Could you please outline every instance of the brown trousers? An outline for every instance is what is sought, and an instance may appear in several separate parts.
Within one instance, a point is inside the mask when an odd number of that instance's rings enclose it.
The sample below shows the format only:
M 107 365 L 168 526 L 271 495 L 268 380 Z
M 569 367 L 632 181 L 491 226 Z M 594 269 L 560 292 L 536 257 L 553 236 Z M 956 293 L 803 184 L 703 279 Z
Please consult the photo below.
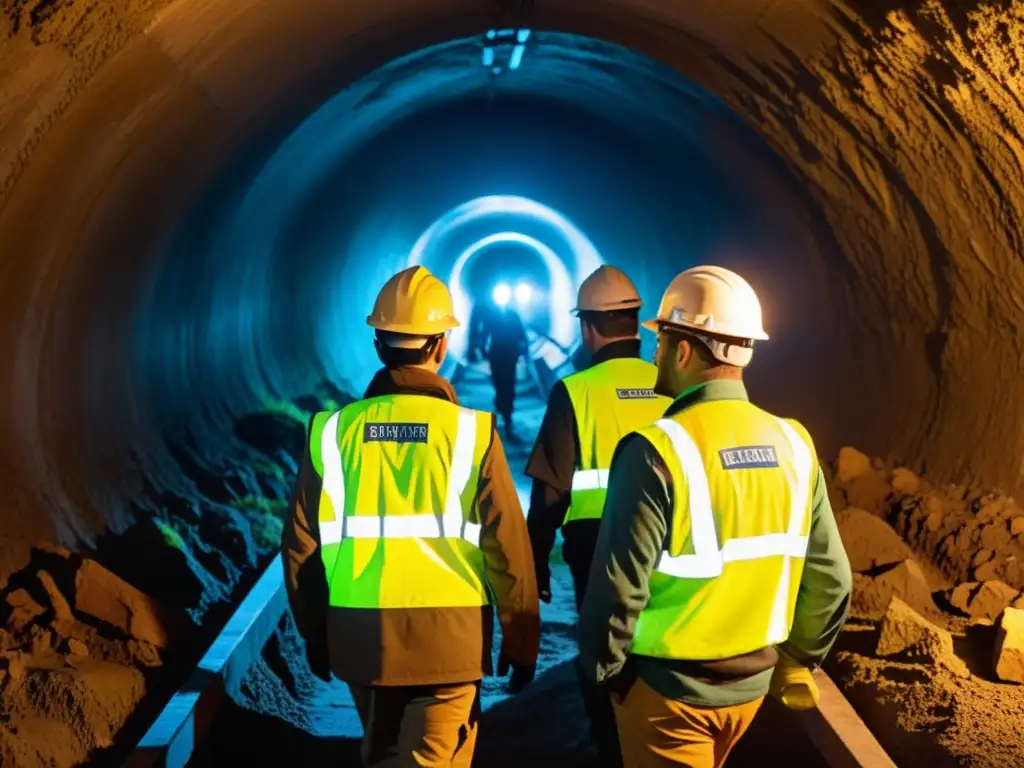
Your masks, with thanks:
M 444 686 L 378 687 L 349 686 L 365 733 L 361 753 L 364 766 L 370 768 L 470 768 L 476 741 L 480 709 L 479 682 Z
M 614 701 L 615 715 L 625 768 L 667 768 L 671 766 L 685 766 L 689 768 L 721 768 L 732 749 L 747 730 L 762 703 L 763 698 L 736 706 L 716 708 L 702 708 L 662 697 L 638 678 L 622 701 Z

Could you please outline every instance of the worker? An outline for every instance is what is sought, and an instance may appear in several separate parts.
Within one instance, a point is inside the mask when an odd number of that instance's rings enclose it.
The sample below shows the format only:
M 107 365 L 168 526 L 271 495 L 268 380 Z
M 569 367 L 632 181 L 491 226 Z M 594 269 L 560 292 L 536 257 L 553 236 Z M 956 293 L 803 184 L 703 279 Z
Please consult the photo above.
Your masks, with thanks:
M 587 277 L 580 286 L 574 311 L 579 319 L 582 341 L 591 354 L 590 366 L 561 380 L 554 387 L 525 473 L 533 479 L 528 523 L 541 599 L 551 601 L 550 556 L 560 527 L 563 539 L 563 555 L 572 576 L 577 609 L 586 590 L 604 502 L 607 476 L 615 446 L 622 436 L 661 417 L 671 400 L 653 393 L 657 370 L 651 363 L 640 359 L 639 311 L 643 304 L 635 286 L 625 272 L 606 264 Z M 619 765 L 619 753 L 610 698 L 580 678 L 593 738 L 607 765 Z
M 665 291 L 657 317 L 643 326 L 658 333 L 656 392 L 675 398 L 662 419 L 623 438 L 615 450 L 598 544 L 580 620 L 580 655 L 585 674 L 611 691 L 625 768 L 679 765 L 695 768 L 721 767 L 770 692 L 792 708 L 814 706 L 818 697 L 811 673 L 828 654 L 848 615 L 852 577 L 812 440 L 801 423 L 769 414 L 750 402 L 742 379 L 757 342 L 767 340 L 759 300 L 750 285 L 734 271 L 703 265 L 678 274 Z
M 315 414 L 283 534 L 283 556 L 288 597 L 314 673 L 328 682 L 332 675 L 349 684 L 364 730 L 362 755 L 365 766 L 470 766 L 476 740 L 481 678 L 492 673 L 492 617 L 496 609 L 503 633 L 497 674 L 510 674 L 509 689 L 516 694 L 533 679 L 539 644 L 539 606 L 526 525 L 493 415 L 461 407 L 450 383 L 437 374 L 446 354 L 448 331 L 458 326 L 448 288 L 421 266 L 400 271 L 384 285 L 366 322 L 375 330 L 375 350 L 384 367 L 375 374 L 363 398 L 338 411 Z
M 519 442 L 513 423 L 518 360 L 528 354 L 528 342 L 524 324 L 518 312 L 506 302 L 480 308 L 485 311 L 475 311 L 476 322 L 472 323 L 468 356 L 472 363 L 481 351 L 488 359 L 495 396 L 494 401 L 495 411 L 501 416 L 508 441 Z

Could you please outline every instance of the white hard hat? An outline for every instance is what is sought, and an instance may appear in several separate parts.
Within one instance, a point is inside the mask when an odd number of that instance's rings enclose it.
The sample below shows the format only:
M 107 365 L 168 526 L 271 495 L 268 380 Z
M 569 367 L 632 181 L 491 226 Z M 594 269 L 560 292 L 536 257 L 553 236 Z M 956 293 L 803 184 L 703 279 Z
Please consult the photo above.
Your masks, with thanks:
M 610 265 L 603 265 L 592 273 L 581 283 L 578 293 L 577 305 L 572 311 L 577 313 L 584 311 L 604 312 L 617 310 L 638 308 L 642 306 L 642 300 L 634 284 L 624 272 Z
M 753 341 L 769 339 L 762 326 L 762 313 L 760 303 L 752 287 L 739 275 L 725 268 L 714 266 L 698 266 L 685 271 L 676 276 L 665 291 L 656 318 L 642 323 L 646 329 L 656 331 L 663 325 L 690 332 L 705 341 L 717 360 L 742 367 L 749 363 L 752 356 Z

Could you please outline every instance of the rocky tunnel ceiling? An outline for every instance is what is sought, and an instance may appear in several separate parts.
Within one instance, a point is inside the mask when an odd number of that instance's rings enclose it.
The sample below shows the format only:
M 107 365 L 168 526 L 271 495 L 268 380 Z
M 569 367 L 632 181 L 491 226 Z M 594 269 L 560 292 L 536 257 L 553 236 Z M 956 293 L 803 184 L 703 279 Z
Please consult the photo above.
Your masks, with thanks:
M 637 222 L 635 237 L 603 235 L 618 260 L 645 265 L 644 294 L 655 302 L 666 277 L 704 253 L 744 270 L 764 295 L 773 338 L 754 376 L 766 404 L 806 419 L 826 455 L 845 442 L 925 468 L 937 477 L 1020 488 L 1024 456 L 1022 362 L 1021 169 L 1021 3 L 751 0 L 686 2 L 541 0 L 530 4 L 448 0 L 385 0 L 362 4 L 320 0 L 183 0 L 119 3 L 93 2 L 8 2 L 3 5 L 9 35 L 0 48 L 0 353 L 3 357 L 2 517 L 6 543 L 79 535 L 119 521 L 129 502 L 177 481 L 165 438 L 180 437 L 207 454 L 230 452 L 231 419 L 268 397 L 294 394 L 317 371 L 348 378 L 315 337 L 331 284 L 353 268 L 354 240 L 332 261 L 290 238 L 302 216 L 315 218 L 316 200 L 348 201 L 364 223 L 363 244 L 403 223 L 413 239 L 437 212 L 424 204 L 404 219 L 386 206 L 387 189 L 350 197 L 361 151 L 431 110 L 459 109 L 487 97 L 489 74 L 478 62 L 486 30 L 521 25 L 536 31 L 523 67 L 501 75 L 502 98 L 563 109 L 562 139 L 588 114 L 607 136 L 620 132 L 620 162 L 666 166 L 656 204 L 628 203 L 640 182 L 624 184 L 612 211 L 577 202 L 573 217 Z M 436 165 L 405 183 L 422 200 L 444 169 Z M 376 254 L 381 273 L 401 261 L 401 237 L 391 252 Z M 733 238 L 709 235 L 713 223 L 732 231 L 742 220 L 749 230 Z M 700 230 L 682 254 L 668 233 Z M 567 184 L 547 203 L 573 207 Z M 296 257 L 285 269 L 282 242 Z M 593 143 L 590 156 L 615 154 Z

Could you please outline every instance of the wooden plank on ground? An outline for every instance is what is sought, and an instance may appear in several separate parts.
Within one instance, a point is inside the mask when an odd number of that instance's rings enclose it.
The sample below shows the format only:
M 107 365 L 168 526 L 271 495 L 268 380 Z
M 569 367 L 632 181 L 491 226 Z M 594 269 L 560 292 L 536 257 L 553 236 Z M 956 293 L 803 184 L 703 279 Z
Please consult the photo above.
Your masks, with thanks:
M 818 709 L 794 714 L 831 768 L 898 768 L 829 676 L 819 669 L 814 673 L 821 695 Z
M 184 768 L 191 758 L 200 739 L 216 718 L 226 694 L 238 684 L 259 656 L 287 608 L 281 557 L 276 556 L 244 599 L 186 682 L 170 701 L 124 763 L 125 768 Z

